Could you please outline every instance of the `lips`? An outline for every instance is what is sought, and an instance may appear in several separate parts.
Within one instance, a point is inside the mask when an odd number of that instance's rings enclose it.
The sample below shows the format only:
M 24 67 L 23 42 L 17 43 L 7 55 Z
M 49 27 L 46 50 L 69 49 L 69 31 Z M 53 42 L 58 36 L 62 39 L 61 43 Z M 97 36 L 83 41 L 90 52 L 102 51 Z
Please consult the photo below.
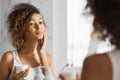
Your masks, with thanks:
M 35 33 L 39 35 L 43 34 L 43 31 L 40 31 L 38 32 Z

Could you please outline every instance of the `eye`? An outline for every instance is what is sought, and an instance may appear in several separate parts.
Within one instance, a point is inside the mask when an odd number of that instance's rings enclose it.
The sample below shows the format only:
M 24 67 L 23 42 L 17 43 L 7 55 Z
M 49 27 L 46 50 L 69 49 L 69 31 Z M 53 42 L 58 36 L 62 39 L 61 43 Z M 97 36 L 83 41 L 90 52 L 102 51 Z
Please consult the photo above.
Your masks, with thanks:
M 44 24 L 44 22 L 40 21 L 39 24 Z
M 29 26 L 35 26 L 35 23 L 29 23 Z

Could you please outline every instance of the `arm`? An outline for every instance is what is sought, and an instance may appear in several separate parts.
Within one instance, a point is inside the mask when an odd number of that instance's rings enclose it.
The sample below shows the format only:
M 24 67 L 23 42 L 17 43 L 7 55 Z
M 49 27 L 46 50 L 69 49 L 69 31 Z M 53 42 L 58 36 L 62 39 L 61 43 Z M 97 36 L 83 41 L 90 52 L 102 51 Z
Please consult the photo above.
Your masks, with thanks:
M 54 65 L 54 61 L 52 56 L 48 54 L 47 55 L 48 64 L 52 72 L 52 74 L 54 77 L 55 79 L 56 77 Z
M 52 72 L 52 74 L 55 78 L 54 64 L 54 62 L 52 56 L 48 54 L 46 54 L 45 50 L 47 42 L 47 34 L 46 29 L 45 27 L 44 36 L 43 34 L 43 39 L 39 40 L 38 39 L 38 44 L 37 49 L 41 62 L 44 67 L 45 65 L 45 68 L 43 68 L 43 72 L 45 75 L 45 71 L 46 72 L 48 68 L 50 68 Z
M 9 52 L 5 53 L 2 57 L 2 58 L 0 62 L 0 79 L 3 80 L 7 80 L 9 77 L 11 70 L 11 66 L 10 68 L 11 65 L 9 64 L 12 64 L 12 54 Z
M 10 76 L 11 71 L 12 73 L 13 61 L 13 57 L 12 52 L 6 52 L 3 56 L 0 62 L 0 79 L 3 80 L 8 80 Z M 16 73 L 16 68 L 14 68 L 13 72 L 13 76 L 12 74 L 10 80 L 19 80 L 19 79 L 24 77 L 28 75 L 29 71 L 29 68 L 24 71 L 19 72 L 21 73 Z
M 45 73 L 49 67 L 49 63 L 47 59 L 47 56 L 45 50 L 47 42 L 47 34 L 46 29 L 45 29 L 43 37 L 43 39 L 38 40 L 37 50 L 41 61 L 41 64 L 46 68 L 43 68 L 43 72 L 45 75 Z
M 96 54 L 98 55 L 94 55 L 85 59 L 83 66 L 82 75 L 81 76 L 81 80 L 112 80 L 111 76 L 112 78 L 112 69 L 110 61 L 106 55 L 104 54 Z

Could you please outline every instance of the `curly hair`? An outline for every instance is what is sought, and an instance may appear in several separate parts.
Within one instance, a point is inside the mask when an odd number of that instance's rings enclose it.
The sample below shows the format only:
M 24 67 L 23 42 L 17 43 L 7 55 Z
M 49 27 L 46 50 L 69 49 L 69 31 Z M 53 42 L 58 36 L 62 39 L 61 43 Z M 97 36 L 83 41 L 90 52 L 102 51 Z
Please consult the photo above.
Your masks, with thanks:
M 39 10 L 37 8 L 30 4 L 26 3 L 20 3 L 16 5 L 12 8 L 12 9 L 9 15 L 8 16 L 7 20 L 8 24 L 8 32 L 10 33 L 13 46 L 18 49 L 24 44 L 24 29 L 27 24 L 30 20 L 33 14 L 35 13 L 39 13 L 40 14 Z
M 100 32 L 102 34 L 102 38 L 105 39 L 107 37 L 111 38 L 110 39 L 111 44 L 113 44 L 117 47 L 119 47 L 119 44 L 118 44 L 120 41 L 120 0 L 87 0 L 87 4 L 86 6 L 87 10 L 89 7 L 90 11 L 89 13 L 93 15 L 94 15 L 94 23 L 93 21 L 94 28 L 94 32 Z M 104 32 L 105 30 L 106 32 L 106 33 Z

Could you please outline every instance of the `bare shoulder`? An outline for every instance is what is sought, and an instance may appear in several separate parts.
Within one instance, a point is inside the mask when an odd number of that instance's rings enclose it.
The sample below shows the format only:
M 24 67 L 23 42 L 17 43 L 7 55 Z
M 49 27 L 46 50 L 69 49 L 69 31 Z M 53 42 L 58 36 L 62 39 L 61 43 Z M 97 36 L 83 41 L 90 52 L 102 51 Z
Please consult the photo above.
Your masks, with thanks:
M 11 64 L 12 60 L 13 60 L 13 56 L 12 51 L 7 51 L 9 52 L 5 52 L 2 57 L 1 60 L 0 64 L 1 63 L 2 65 L 3 63 L 6 64 Z
M 108 56 L 106 55 L 108 54 L 103 53 L 105 54 L 96 54 L 88 57 L 84 60 L 84 64 L 82 64 L 86 67 L 91 67 L 98 70 L 102 70 L 102 71 L 107 68 L 107 69 L 110 68 L 111 68 L 111 63 Z
M 4 53 L 2 57 L 2 60 L 6 60 L 4 61 L 8 60 L 9 61 L 13 58 L 12 51 L 8 51 Z
M 13 59 L 12 51 L 7 51 L 9 52 L 4 53 L 1 59 L 0 64 L 0 75 L 1 73 L 0 79 L 5 80 L 7 80 L 12 69 Z
M 91 63 L 96 62 L 100 62 L 97 64 L 101 64 L 101 61 L 103 65 L 104 62 L 102 61 L 109 61 L 109 59 L 107 55 L 108 54 L 96 54 L 91 56 L 90 56 L 85 59 L 85 62 L 93 62 Z
M 111 63 L 108 56 L 106 55 L 108 54 L 97 54 L 90 56 L 85 59 L 84 61 L 82 73 L 82 80 L 85 80 L 83 79 L 90 80 L 111 80 L 112 72 L 112 68 Z M 89 78 L 87 79 L 85 78 Z

